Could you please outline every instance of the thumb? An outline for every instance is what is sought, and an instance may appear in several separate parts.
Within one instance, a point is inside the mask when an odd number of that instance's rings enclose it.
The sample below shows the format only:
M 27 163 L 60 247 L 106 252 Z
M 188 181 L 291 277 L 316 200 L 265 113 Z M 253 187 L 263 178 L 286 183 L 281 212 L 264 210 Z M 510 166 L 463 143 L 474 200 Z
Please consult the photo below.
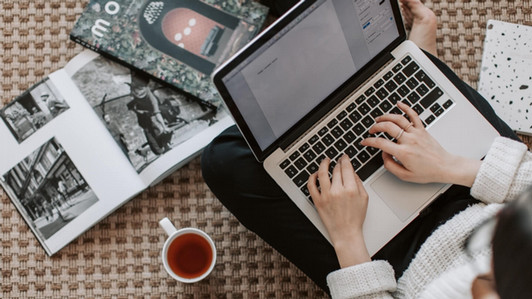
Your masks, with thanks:
M 383 152 L 382 155 L 383 160 L 385 168 L 400 179 L 405 180 L 405 178 L 407 178 L 410 173 L 411 172 L 407 169 L 401 164 L 396 161 L 393 156 L 387 153 Z

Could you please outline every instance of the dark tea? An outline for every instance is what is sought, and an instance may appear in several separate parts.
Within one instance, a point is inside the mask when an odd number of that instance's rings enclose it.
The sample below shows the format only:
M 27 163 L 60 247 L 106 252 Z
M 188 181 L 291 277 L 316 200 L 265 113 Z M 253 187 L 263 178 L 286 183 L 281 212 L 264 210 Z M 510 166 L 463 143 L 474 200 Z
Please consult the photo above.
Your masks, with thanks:
M 168 248 L 167 255 L 168 264 L 174 273 L 186 279 L 191 279 L 199 277 L 208 271 L 213 259 L 213 253 L 210 244 L 206 239 L 199 235 L 191 233 L 186 233 L 175 238 Z

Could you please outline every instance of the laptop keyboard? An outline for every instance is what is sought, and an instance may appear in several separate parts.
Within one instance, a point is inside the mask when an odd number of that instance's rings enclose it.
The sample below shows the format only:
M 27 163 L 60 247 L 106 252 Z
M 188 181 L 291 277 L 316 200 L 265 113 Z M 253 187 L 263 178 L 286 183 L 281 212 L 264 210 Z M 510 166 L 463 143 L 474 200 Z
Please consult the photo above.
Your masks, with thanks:
M 279 165 L 312 203 L 306 184 L 310 175 L 318 170 L 320 162 L 327 156 L 332 160 L 329 171 L 330 175 L 339 158 L 345 153 L 349 156 L 356 172 L 363 181 L 373 174 L 383 163 L 381 151 L 375 148 L 363 146 L 359 144 L 363 139 L 369 136 L 368 130 L 375 122 L 375 118 L 386 113 L 404 114 L 395 104 L 399 101 L 405 102 L 419 114 L 425 126 L 429 125 L 439 118 L 442 114 L 454 104 L 452 100 L 444 97 L 444 93 L 428 76 L 411 57 L 407 55 L 371 86 L 355 99 L 349 99 L 344 109 L 337 112 L 333 119 L 324 125 L 312 136 L 290 154 L 288 158 L 282 161 Z M 386 134 L 382 133 L 377 136 L 393 139 Z

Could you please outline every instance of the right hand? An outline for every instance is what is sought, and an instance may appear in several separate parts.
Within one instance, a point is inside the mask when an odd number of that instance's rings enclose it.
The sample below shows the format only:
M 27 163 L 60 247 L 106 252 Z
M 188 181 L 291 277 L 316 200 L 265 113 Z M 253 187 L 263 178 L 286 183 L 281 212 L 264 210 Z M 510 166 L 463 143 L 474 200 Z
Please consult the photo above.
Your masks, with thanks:
M 360 144 L 381 149 L 383 153 L 384 167 L 402 180 L 419 183 L 426 183 L 433 182 L 458 184 L 470 187 L 473 183 L 480 166 L 480 161 L 465 158 L 449 153 L 426 131 L 417 113 L 406 104 L 398 102 L 398 107 L 407 115 L 411 122 L 406 117 L 396 114 L 386 114 L 376 118 L 376 124 L 370 128 L 369 133 L 374 134 L 383 132 L 393 137 L 399 136 L 400 132 L 404 130 L 396 142 L 378 137 L 365 138 Z

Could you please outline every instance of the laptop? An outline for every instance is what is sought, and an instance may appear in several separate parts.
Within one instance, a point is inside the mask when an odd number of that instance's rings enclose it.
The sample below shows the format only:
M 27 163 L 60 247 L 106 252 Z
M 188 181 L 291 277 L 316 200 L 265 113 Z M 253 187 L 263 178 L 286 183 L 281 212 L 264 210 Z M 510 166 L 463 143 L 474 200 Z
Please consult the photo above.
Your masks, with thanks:
M 374 148 L 361 146 L 359 142 L 365 137 L 376 116 L 386 113 L 402 113 L 396 106 L 397 101 L 406 102 L 419 114 L 427 129 L 448 152 L 477 159 L 484 157 L 498 133 L 416 45 L 407 40 L 397 0 L 307 0 L 300 2 L 260 34 L 213 73 L 213 81 L 256 158 L 275 181 L 329 241 L 329 236 L 314 206 L 306 186 L 310 174 L 317 171 L 319 163 L 325 156 L 331 158 L 333 165 L 344 152 L 348 154 L 369 195 L 369 204 L 363 230 L 369 252 L 372 256 L 414 219 L 427 206 L 450 186 L 445 184 L 416 184 L 401 181 L 383 167 L 381 152 Z

